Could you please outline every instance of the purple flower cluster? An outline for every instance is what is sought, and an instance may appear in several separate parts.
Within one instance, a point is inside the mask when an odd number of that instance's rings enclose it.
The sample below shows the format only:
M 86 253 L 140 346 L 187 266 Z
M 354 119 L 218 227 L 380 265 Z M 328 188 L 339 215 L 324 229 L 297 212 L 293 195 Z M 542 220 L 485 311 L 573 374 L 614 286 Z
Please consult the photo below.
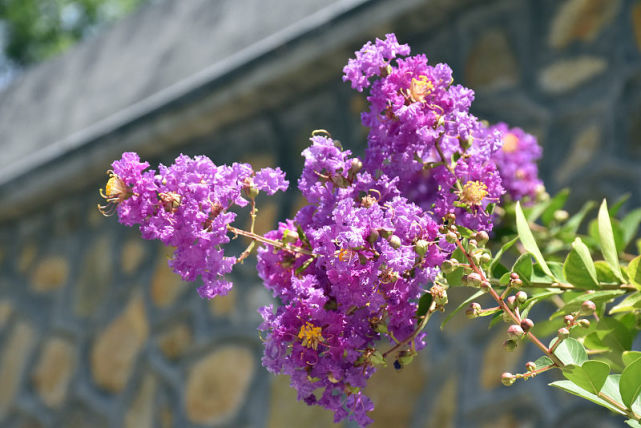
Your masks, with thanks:
M 504 186 L 511 199 L 518 200 L 527 197 L 533 200 L 543 185 L 542 181 L 538 178 L 538 170 L 536 162 L 542 156 L 542 150 L 535 137 L 519 128 L 510 128 L 506 123 L 498 123 L 488 129 L 500 132 L 503 144 L 501 149 L 493 153 L 492 157 L 498 168 Z
M 336 422 L 349 417 L 364 426 L 371 421 L 366 414 L 374 407 L 361 390 L 383 357 L 376 349 L 376 342 L 384 338 L 390 341 L 409 339 L 407 347 L 417 351 L 424 346 L 423 335 L 415 335 L 417 302 L 423 291 L 422 287 L 436 276 L 437 268 L 448 255 L 441 246 L 442 238 L 438 231 L 439 225 L 423 210 L 400 195 L 397 188 L 398 178 L 389 179 L 384 175 L 375 179 L 369 172 L 361 171 L 361 161 L 336 146 L 332 138 L 317 136 L 312 138 L 312 145 L 304 151 L 305 165 L 298 187 L 310 203 L 298 212 L 294 220 L 289 220 L 265 236 L 274 240 L 291 243 L 292 248 L 313 249 L 313 255 L 266 246 L 259 250 L 258 271 L 265 284 L 282 303 L 275 311 L 272 306 L 262 309 L 264 321 L 260 329 L 266 332 L 263 363 L 271 372 L 291 375 L 291 384 L 298 392 L 299 399 L 334 410 Z
M 217 166 L 206 156 L 189 157 L 181 154 L 171 166 L 160 165 L 157 175 L 154 170 L 146 170 L 150 165 L 146 162 L 141 162 L 137 154 L 128 152 L 112 164 L 113 170 L 103 195 L 117 210 L 120 222 L 128 226 L 138 225 L 144 239 L 157 239 L 176 249 L 169 263 L 173 270 L 185 280 L 192 281 L 200 277 L 205 284 L 197 289 L 200 295 L 207 298 L 227 294 L 232 284 L 223 277 L 232 270 L 236 257 L 226 257 L 221 246 L 229 242 L 227 226 L 235 219 L 236 214 L 228 210 L 234 205 L 242 207 L 248 204 L 246 197 L 261 190 L 269 194 L 288 189 L 288 184 L 281 169 L 266 168 L 255 173 L 249 164 L 239 164 Z
M 487 208 L 489 204 L 498 202 L 503 190 L 491 155 L 501 147 L 500 133 L 490 131 L 475 117 L 468 112 L 474 96 L 473 91 L 460 85 L 453 85 L 452 71 L 445 63 L 430 67 L 424 54 L 396 59 L 394 63 L 388 61 L 385 68 L 381 68 L 373 83 L 364 80 L 360 76 L 371 76 L 373 67 L 370 58 L 384 57 L 385 47 L 397 41 L 393 35 L 388 35 L 387 41 L 365 46 L 368 56 L 358 55 L 344 69 L 344 79 L 349 80 L 359 89 L 369 86 L 369 111 L 362 114 L 362 123 L 370 129 L 365 166 L 373 175 L 380 171 L 391 177 L 399 177 L 399 189 L 403 195 L 427 210 L 434 210 L 438 217 L 451 213 L 456 214 L 460 224 L 469 228 L 487 230 L 491 229 L 491 214 Z M 409 53 L 408 49 L 396 50 L 405 56 Z M 378 50 L 378 55 L 371 51 Z

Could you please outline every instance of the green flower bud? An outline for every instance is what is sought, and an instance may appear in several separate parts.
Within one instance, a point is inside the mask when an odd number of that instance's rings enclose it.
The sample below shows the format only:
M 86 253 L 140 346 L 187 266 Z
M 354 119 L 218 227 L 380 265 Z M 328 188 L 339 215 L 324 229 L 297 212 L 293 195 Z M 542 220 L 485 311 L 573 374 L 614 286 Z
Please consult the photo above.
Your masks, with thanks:
M 395 249 L 396 249 L 400 248 L 402 243 L 401 242 L 400 238 L 396 235 L 392 235 L 389 239 L 390 246 Z
M 429 246 L 428 242 L 422 239 L 420 239 L 415 243 L 414 248 L 415 251 L 421 258 L 424 257 L 427 251 Z
M 507 339 L 503 344 L 504 349 L 509 352 L 511 352 L 515 350 L 518 346 L 518 342 L 516 340 L 512 339 Z
M 516 377 L 510 373 L 506 372 L 501 375 L 501 382 L 506 386 L 511 386 L 515 383 L 516 379 Z
M 442 269 L 443 273 L 448 274 L 452 272 L 456 269 L 456 262 L 455 262 L 451 260 L 446 260 L 442 263 L 441 267 L 441 271 Z

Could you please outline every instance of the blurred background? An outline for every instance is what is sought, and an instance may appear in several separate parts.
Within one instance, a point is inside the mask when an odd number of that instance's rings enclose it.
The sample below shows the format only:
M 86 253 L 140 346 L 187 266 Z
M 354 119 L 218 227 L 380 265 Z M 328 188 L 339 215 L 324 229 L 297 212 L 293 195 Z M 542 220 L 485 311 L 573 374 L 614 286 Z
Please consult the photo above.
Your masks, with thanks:
M 208 154 L 217 163 L 248 161 L 257 167 L 281 165 L 294 184 L 302 166 L 300 155 L 313 129 L 326 128 L 348 148 L 362 154 L 366 132 L 358 120 L 366 100 L 340 81 L 341 68 L 365 41 L 392 31 L 416 53 L 425 51 L 431 63 L 446 62 L 454 69 L 456 81 L 476 90 L 473 113 L 490 121 L 506 121 L 537 135 L 545 151 L 541 172 L 550 193 L 571 187 L 570 205 L 576 207 L 582 200 L 631 194 L 631 206 L 641 203 L 641 0 L 0 0 L 0 371 L 0 425 L 8 427 L 332 427 L 330 413 L 297 403 L 286 378 L 270 376 L 262 367 L 257 308 L 271 301 L 249 263 L 235 268 L 235 288 L 228 296 L 206 302 L 167 268 L 168 250 L 99 214 L 96 208 L 109 164 L 124 151 L 136 151 L 152 164 L 171 163 L 176 154 Z M 601 409 L 545 386 L 553 378 L 543 376 L 507 389 L 498 382 L 502 371 L 521 371 L 524 362 L 538 357 L 536 350 L 524 345 L 511 354 L 503 351 L 504 329 L 488 330 L 485 321 L 469 322 L 460 316 L 441 333 L 436 322 L 429 327 L 428 347 L 417 361 L 400 371 L 380 370 L 367 388 L 376 405 L 374 427 L 618 427 L 624 424 Z M 294 192 L 259 201 L 259 231 L 267 231 L 302 204 Z M 449 300 L 454 306 L 466 296 L 453 290 Z

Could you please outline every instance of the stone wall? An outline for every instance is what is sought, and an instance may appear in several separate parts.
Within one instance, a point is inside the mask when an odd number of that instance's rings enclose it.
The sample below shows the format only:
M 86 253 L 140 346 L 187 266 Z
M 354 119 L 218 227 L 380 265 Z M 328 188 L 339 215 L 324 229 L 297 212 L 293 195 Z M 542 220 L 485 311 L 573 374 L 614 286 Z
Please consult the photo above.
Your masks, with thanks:
M 636 203 L 641 202 L 641 0 L 511 0 L 455 2 L 352 2 L 340 19 L 322 24 L 303 39 L 271 52 L 277 60 L 235 70 L 231 83 L 249 91 L 220 102 L 223 88 L 215 85 L 178 104 L 169 99 L 164 113 L 112 131 L 81 150 L 62 152 L 56 162 L 24 171 L 19 180 L 6 180 L 0 187 L 7 209 L 0 224 L 0 422 L 6 427 L 323 427 L 332 425 L 330 413 L 297 403 L 286 378 L 270 376 L 260 364 L 261 344 L 256 330 L 259 320 L 257 308 L 271 301 L 248 263 L 234 269 L 235 289 L 227 296 L 209 302 L 199 299 L 193 284 L 185 284 L 167 268 L 168 251 L 155 243 L 144 241 L 133 231 L 99 215 L 95 207 L 113 151 L 136 148 L 151 162 L 170 162 L 178 153 L 210 155 L 218 163 L 243 160 L 260 167 L 282 165 L 293 182 L 301 169 L 300 153 L 313 129 L 326 128 L 346 146 L 361 152 L 366 133 L 357 120 L 365 100 L 339 81 L 340 69 L 350 53 L 371 36 L 393 30 L 417 52 L 426 52 L 431 62 L 446 61 L 454 68 L 456 79 L 477 90 L 475 113 L 492 121 L 505 120 L 539 135 L 546 156 L 541 169 L 550 190 L 573 187 L 573 201 L 629 192 Z M 368 389 L 376 404 L 374 427 L 615 427 L 623 424 L 597 407 L 546 387 L 551 378 L 544 376 L 508 389 L 500 386 L 499 375 L 537 357 L 537 350 L 524 345 L 511 354 L 502 350 L 503 328 L 488 330 L 485 324 L 457 317 L 440 333 L 437 320 L 428 329 L 428 347 L 414 363 L 400 371 L 382 370 L 374 376 Z M 277 220 L 292 214 L 301 203 L 294 193 L 259 200 L 259 231 L 270 230 Z M 161 7 L 173 10 L 162 1 L 133 18 L 143 21 Z M 259 85 L 254 76 L 268 73 L 275 78 Z M 226 119 L 207 115 L 228 106 Z M 452 290 L 452 305 L 466 297 L 458 290 Z M 17 108 L 30 108 L 3 94 Z M 350 33 L 344 28 L 359 27 L 360 33 Z

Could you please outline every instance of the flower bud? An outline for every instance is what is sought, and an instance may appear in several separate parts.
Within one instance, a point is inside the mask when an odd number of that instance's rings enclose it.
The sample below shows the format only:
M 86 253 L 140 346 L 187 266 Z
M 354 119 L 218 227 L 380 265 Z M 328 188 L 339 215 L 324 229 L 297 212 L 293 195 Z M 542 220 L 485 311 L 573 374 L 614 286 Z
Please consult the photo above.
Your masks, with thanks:
M 528 297 L 527 293 L 523 291 L 518 291 L 515 296 L 518 303 L 521 304 L 525 303 L 527 301 Z
M 381 236 L 385 239 L 387 239 L 392 236 L 393 232 L 393 230 L 383 228 L 379 228 L 378 231 L 380 235 Z
M 534 325 L 534 323 L 531 319 L 527 318 L 526 318 L 521 321 L 520 325 L 524 332 L 528 332 Z
M 504 372 L 501 376 L 501 382 L 506 386 L 511 386 L 515 383 L 516 379 L 516 377 L 510 373 L 508 372 Z
M 557 335 L 560 341 L 561 340 L 566 339 L 570 334 L 569 330 L 567 328 L 563 327 L 558 330 Z
M 471 305 L 466 309 L 465 313 L 467 318 L 469 319 L 473 319 L 478 317 L 482 309 L 479 303 L 474 302 L 474 303 L 469 304 Z
M 445 119 L 443 115 L 439 115 L 436 126 L 437 128 L 443 126 L 444 122 L 445 124 Z
M 287 229 L 285 229 L 283 233 L 283 235 L 281 239 L 283 243 L 295 243 L 299 238 L 298 232 Z
M 479 287 L 482 281 L 480 275 L 475 272 L 473 272 L 468 275 L 467 276 L 467 282 L 469 286 L 475 287 Z
M 532 372 L 532 371 L 536 370 L 536 364 L 534 362 L 530 361 L 525 364 L 527 365 L 525 365 L 528 372 Z
M 415 251 L 421 258 L 424 257 L 428 249 L 429 245 L 429 244 L 426 240 L 420 239 L 415 243 L 414 248 Z
M 390 246 L 395 249 L 397 249 L 401 247 L 401 242 L 400 238 L 396 235 L 392 235 L 389 239 Z
M 512 310 L 516 307 L 516 297 L 514 296 L 510 296 L 506 299 L 506 303 L 509 309 Z
M 590 321 L 586 319 L 581 319 L 578 321 L 578 325 L 583 328 L 589 328 L 590 326 Z
M 513 324 L 508 328 L 507 333 L 509 338 L 512 339 L 517 339 L 523 336 L 524 334 L 524 330 L 519 325 Z
M 450 260 L 446 260 L 442 263 L 441 268 L 443 272 L 443 273 L 447 274 L 453 272 L 456 268 L 456 264 L 454 261 Z
M 489 240 L 489 236 L 487 232 L 484 231 L 480 231 L 476 233 L 474 237 L 478 243 L 479 246 L 485 246 L 485 245 Z
M 363 165 L 359 158 L 353 158 L 351 162 L 351 164 L 349 172 L 353 175 L 357 173 L 362 169 Z
M 468 245 L 469 249 L 473 251 L 474 250 L 478 248 L 478 244 L 476 240 L 474 239 L 469 239 L 468 241 Z
M 451 223 L 454 223 L 456 220 L 456 215 L 453 213 L 449 213 L 445 216 L 445 220 Z
M 370 245 L 374 245 L 375 242 L 379 240 L 380 234 L 377 230 L 373 229 L 374 230 L 371 230 L 367 238 L 368 243 L 370 243 Z
M 553 216 L 555 221 L 560 222 L 562 222 L 568 219 L 569 215 L 569 213 L 565 210 L 558 210 L 554 212 Z
M 569 326 L 573 325 L 575 321 L 575 317 L 569 314 L 564 316 L 564 321 L 567 326 Z
M 517 341 L 512 339 L 507 339 L 503 344 L 504 349 L 509 352 L 511 352 L 515 350 L 518 346 L 518 342 Z
M 591 315 L 595 312 L 596 308 L 596 306 L 594 302 L 590 300 L 587 300 L 582 303 L 580 311 L 581 315 L 587 316 Z
M 456 233 L 451 231 L 449 231 L 448 233 L 447 231 L 446 238 L 445 236 L 447 242 L 450 243 L 454 243 L 456 242 L 458 238 Z
M 513 280 L 519 279 L 519 274 L 515 272 L 511 272 L 510 275 L 510 279 Z
M 522 280 L 517 278 L 518 279 L 511 279 L 510 282 L 510 286 L 512 286 L 514 288 L 519 288 L 523 285 Z
M 432 295 L 437 306 L 441 307 L 447 304 L 448 300 L 447 293 L 445 288 L 437 284 L 436 284 L 431 287 L 430 291 Z
M 259 188 L 258 190 L 255 186 L 251 185 L 252 186 L 247 186 L 243 188 L 244 192 L 247 197 L 251 199 L 255 199 L 258 196 L 259 192 Z
M 479 259 L 479 263 L 482 265 L 486 265 L 491 262 L 492 258 L 490 254 L 486 253 L 482 253 Z

